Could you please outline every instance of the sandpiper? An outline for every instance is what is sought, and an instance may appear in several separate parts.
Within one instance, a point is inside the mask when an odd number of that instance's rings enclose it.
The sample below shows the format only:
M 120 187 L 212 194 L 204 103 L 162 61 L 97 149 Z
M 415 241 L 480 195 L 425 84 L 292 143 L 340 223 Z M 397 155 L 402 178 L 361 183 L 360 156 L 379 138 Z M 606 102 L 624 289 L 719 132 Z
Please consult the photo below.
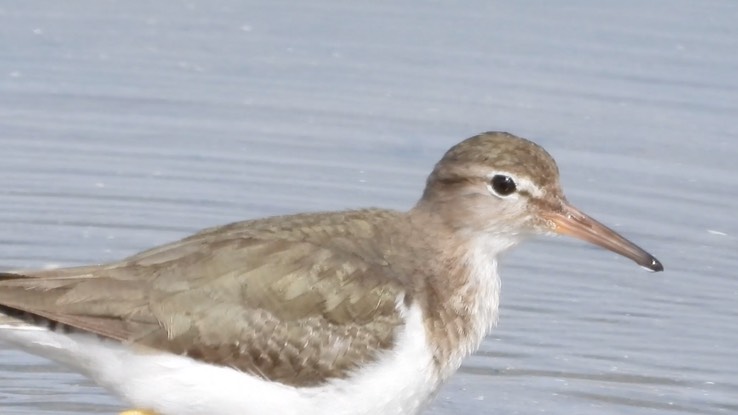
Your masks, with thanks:
M 544 149 L 530 141 L 504 132 L 489 132 L 467 139 L 451 148 L 435 166 L 418 203 L 407 212 L 378 209 L 301 214 L 246 221 L 204 230 L 177 242 L 157 247 L 115 263 L 52 270 L 12 272 L 0 275 L 0 340 L 55 360 L 85 374 L 144 413 L 167 415 L 301 415 L 416 414 L 479 344 L 497 320 L 500 286 L 496 257 L 530 235 L 559 233 L 574 236 L 614 251 L 653 271 L 664 270 L 660 262 L 642 249 L 570 205 L 561 191 L 556 163 Z

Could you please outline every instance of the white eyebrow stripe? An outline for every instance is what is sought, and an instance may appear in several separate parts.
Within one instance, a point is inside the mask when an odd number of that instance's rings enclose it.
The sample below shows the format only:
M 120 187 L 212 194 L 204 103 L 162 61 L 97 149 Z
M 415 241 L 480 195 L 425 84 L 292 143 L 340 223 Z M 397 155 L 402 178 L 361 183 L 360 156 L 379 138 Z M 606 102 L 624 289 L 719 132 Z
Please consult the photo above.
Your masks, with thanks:
M 515 182 L 518 189 L 525 191 L 529 193 L 534 197 L 538 198 L 542 197 L 544 193 L 541 188 L 537 186 L 531 181 L 525 177 L 521 177 L 509 172 L 505 171 L 495 171 L 490 173 L 486 176 L 489 181 L 496 175 L 505 175 L 511 177 Z

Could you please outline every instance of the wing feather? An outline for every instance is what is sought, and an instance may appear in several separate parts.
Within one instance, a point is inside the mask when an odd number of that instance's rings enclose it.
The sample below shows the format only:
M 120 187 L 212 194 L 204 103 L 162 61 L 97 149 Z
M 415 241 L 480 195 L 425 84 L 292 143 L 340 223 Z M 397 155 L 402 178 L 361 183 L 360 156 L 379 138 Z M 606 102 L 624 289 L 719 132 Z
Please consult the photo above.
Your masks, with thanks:
M 184 355 L 213 364 L 232 367 L 290 385 L 318 385 L 331 378 L 345 376 L 359 365 L 372 361 L 392 344 L 397 327 L 403 323 L 396 304 L 404 292 L 398 280 L 391 278 L 383 255 L 358 249 L 345 249 L 345 241 L 323 236 L 336 234 L 317 218 L 313 233 L 303 231 L 297 237 L 267 223 L 246 222 L 215 230 L 208 230 L 184 240 L 150 250 L 114 264 L 0 275 L 0 306 L 115 340 Z M 343 228 L 357 222 L 341 222 Z

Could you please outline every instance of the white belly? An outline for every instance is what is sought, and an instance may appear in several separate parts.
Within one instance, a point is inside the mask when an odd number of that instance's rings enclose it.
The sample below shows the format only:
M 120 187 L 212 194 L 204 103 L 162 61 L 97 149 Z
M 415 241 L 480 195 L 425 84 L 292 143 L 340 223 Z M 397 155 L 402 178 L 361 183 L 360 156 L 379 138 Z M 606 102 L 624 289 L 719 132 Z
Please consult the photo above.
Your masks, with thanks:
M 301 388 L 275 383 L 229 368 L 208 365 L 183 356 L 134 350 L 117 342 L 83 334 L 66 334 L 35 327 L 4 324 L 0 317 L 0 341 L 14 344 L 27 351 L 50 358 L 88 375 L 98 383 L 137 408 L 153 410 L 163 415 L 255 415 L 259 414 L 302 415 L 354 415 L 367 414 L 403 415 L 417 413 L 429 399 L 440 383 L 427 342 L 420 309 L 416 306 L 406 310 L 406 326 L 397 338 L 396 347 L 372 365 L 357 371 L 349 378 L 333 380 L 319 387 Z

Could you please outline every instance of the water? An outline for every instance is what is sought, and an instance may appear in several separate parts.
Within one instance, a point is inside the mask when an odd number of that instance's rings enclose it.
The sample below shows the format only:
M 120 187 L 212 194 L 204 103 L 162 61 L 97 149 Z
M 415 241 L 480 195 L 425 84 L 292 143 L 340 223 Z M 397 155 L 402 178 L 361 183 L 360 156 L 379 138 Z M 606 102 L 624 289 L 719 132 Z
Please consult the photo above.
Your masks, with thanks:
M 309 210 L 331 210 L 370 205 L 404 209 L 416 201 L 430 167 L 451 144 L 483 130 L 501 129 L 534 139 L 552 152 L 560 164 L 565 190 L 574 204 L 641 244 L 665 263 L 666 273 L 648 275 L 626 260 L 575 241 L 544 239 L 523 246 L 504 259 L 501 324 L 439 395 L 428 414 L 711 414 L 738 413 L 738 301 L 737 260 L 738 130 L 738 4 L 732 1 L 508 2 L 431 2 L 415 5 L 386 1 L 364 2 L 288 1 L 129 2 L 31 1 L 0 4 L 0 249 L 3 268 L 61 266 L 113 260 L 211 225 L 247 218 Z M 113 413 L 123 405 L 85 379 L 40 358 L 4 348 L 0 350 L 0 411 L 1 415 Z

